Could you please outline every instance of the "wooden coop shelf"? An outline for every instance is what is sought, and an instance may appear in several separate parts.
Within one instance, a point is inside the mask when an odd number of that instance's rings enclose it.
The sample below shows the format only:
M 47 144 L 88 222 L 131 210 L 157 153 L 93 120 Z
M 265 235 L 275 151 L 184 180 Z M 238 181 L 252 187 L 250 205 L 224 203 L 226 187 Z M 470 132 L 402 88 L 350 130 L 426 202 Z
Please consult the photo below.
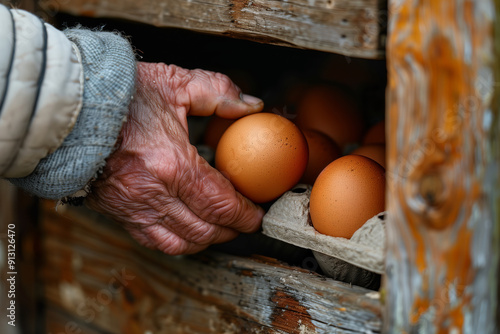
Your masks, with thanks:
M 126 334 L 131 333 L 310 333 L 379 333 L 381 326 L 380 296 L 378 292 L 338 282 L 307 270 L 285 264 L 272 258 L 257 255 L 248 257 L 236 256 L 212 250 L 189 256 L 168 256 L 162 253 L 149 250 L 139 245 L 119 226 L 88 210 L 73 208 L 60 208 L 56 214 L 53 202 L 43 202 L 41 219 L 42 247 L 45 255 L 41 273 L 48 310 L 48 332 L 59 332 L 61 320 L 72 321 L 87 334 L 91 328 L 97 332 Z
M 251 40 L 271 44 L 310 49 L 369 59 L 376 59 L 384 56 L 386 32 L 387 2 L 383 0 L 296 0 L 292 1 L 262 0 L 241 1 L 237 0 L 212 0 L 205 1 L 167 0 L 155 1 L 151 0 L 127 1 L 116 0 L 100 1 L 95 0 L 87 1 L 80 0 L 74 1 L 44 0 L 41 4 L 47 13 L 65 12 L 77 16 L 116 18 L 149 24 L 159 27 L 178 28 Z

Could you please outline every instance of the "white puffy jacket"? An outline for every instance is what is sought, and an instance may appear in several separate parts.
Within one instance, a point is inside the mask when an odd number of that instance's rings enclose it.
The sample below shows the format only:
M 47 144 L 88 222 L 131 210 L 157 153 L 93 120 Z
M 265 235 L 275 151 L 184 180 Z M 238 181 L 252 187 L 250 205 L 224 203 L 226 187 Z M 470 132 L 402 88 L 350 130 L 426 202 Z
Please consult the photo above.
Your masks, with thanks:
M 73 195 L 84 188 L 103 166 L 105 158 L 110 154 L 126 114 L 133 90 L 135 74 L 135 58 L 129 42 L 117 34 L 81 29 L 72 29 L 62 32 L 26 11 L 13 9 L 0 5 L 0 177 L 8 178 L 15 184 L 38 196 L 56 199 Z

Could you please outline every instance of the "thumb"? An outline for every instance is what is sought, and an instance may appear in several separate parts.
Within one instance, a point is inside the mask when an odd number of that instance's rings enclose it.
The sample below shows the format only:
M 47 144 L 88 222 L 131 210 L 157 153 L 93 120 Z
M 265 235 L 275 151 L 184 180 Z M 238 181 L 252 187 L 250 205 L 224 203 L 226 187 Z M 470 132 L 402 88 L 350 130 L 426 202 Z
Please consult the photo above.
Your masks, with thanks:
M 225 97 L 220 99 L 218 103 L 214 113 L 218 116 L 225 118 L 231 118 L 229 119 L 238 118 L 244 116 L 248 114 L 254 113 L 262 111 L 264 105 L 263 101 L 258 98 L 251 95 L 240 93 L 237 99 L 235 98 L 229 98 Z
M 249 114 L 258 112 L 262 110 L 264 106 L 263 101 L 256 97 L 242 93 L 239 87 L 231 81 L 231 79 L 224 74 L 201 70 L 191 70 L 192 79 L 187 86 L 189 100 L 189 110 L 188 115 L 195 116 L 209 116 L 214 114 L 223 118 L 228 118 L 232 119 L 241 117 Z

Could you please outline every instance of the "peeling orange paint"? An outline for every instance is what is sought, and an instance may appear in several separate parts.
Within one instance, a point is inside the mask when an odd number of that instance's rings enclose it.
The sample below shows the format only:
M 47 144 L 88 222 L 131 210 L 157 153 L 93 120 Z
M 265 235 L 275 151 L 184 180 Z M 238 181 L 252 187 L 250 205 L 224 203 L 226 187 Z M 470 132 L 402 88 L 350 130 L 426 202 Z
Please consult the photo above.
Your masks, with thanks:
M 291 292 L 286 291 L 282 289 L 277 289 L 271 298 L 271 300 L 275 305 L 271 318 L 273 328 L 283 330 L 287 333 L 294 334 L 302 334 L 306 330 L 311 332 L 315 332 L 316 326 L 312 323 L 311 316 L 308 311 Z

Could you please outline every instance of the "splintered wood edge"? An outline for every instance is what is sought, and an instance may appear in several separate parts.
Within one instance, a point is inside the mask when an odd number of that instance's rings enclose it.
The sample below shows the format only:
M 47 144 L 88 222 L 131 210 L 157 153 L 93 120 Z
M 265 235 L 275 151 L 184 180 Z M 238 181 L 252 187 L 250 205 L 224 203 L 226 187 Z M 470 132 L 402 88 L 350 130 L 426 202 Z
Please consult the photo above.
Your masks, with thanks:
M 166 0 L 158 1 L 149 0 L 127 1 L 111 0 L 107 1 L 87 0 L 66 1 L 47 0 L 39 3 L 48 16 L 55 15 L 58 11 L 80 16 L 118 18 L 149 24 L 160 27 L 171 27 L 256 41 L 263 43 L 337 53 L 343 55 L 371 59 L 383 59 L 385 52 L 385 44 L 387 8 L 386 1 L 376 0 L 342 0 L 336 1 L 320 0 L 313 2 L 305 0 L 298 0 L 293 2 L 264 0 L 242 1 L 233 0 L 203 1 Z
M 263 218 L 263 234 L 268 236 L 294 245 L 299 247 L 309 249 L 333 257 L 337 258 L 356 266 L 380 274 L 384 274 L 385 268 L 385 255 L 382 249 L 374 249 L 361 244 L 355 243 L 348 239 L 333 237 L 319 233 L 309 223 L 309 214 L 308 201 L 310 193 L 310 188 L 305 192 L 300 194 L 289 192 L 284 194 L 273 206 Z

